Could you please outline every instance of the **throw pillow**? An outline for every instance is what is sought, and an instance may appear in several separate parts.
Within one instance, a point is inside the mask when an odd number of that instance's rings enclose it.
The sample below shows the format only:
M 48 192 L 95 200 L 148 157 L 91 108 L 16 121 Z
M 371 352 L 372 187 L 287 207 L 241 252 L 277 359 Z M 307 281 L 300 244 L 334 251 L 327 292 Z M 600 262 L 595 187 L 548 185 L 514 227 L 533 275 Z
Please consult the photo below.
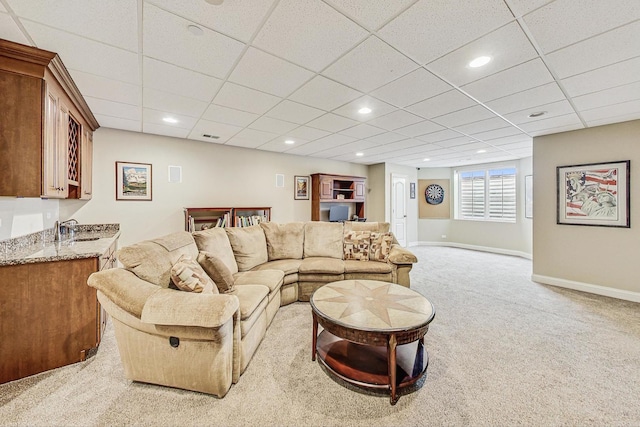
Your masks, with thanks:
M 212 278 L 220 293 L 228 293 L 233 291 L 235 282 L 232 273 L 222 259 L 209 252 L 201 251 L 198 256 L 198 261 L 207 274 Z
M 393 239 L 390 233 L 380 233 L 372 232 L 370 237 L 371 239 L 369 259 L 376 261 L 381 261 L 386 262 L 389 256 Z
M 369 261 L 370 236 L 372 234 L 368 231 L 346 231 L 344 234 L 343 244 L 344 250 L 344 260 L 352 260 Z
M 212 281 L 199 264 L 189 256 L 182 255 L 176 263 L 171 267 L 171 280 L 178 289 L 189 292 L 202 293 L 218 293 Z

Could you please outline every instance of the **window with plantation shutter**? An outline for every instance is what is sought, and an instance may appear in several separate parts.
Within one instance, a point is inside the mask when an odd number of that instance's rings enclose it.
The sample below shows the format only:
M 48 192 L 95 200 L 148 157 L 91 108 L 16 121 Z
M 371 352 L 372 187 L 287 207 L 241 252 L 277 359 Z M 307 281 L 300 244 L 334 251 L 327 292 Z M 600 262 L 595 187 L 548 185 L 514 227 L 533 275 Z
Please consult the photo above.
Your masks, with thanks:
M 512 167 L 505 168 L 458 172 L 458 207 L 455 218 L 462 219 L 470 219 L 515 222 L 516 216 L 516 169 Z

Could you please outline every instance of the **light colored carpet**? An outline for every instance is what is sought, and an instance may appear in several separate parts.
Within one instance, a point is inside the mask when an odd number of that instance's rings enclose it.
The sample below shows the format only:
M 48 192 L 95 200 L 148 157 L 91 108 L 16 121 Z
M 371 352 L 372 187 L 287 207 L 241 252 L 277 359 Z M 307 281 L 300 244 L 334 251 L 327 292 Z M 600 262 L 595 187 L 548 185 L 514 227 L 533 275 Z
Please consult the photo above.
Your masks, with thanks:
M 197 393 L 131 382 L 124 379 L 111 326 L 96 356 L 87 361 L 0 386 L 0 425 L 217 425 L 224 426 L 247 425 L 399 426 L 410 425 L 504 425 L 640 426 L 640 304 L 531 283 L 531 261 L 519 258 L 452 248 L 413 247 L 420 261 L 411 273 L 413 288 L 432 300 L 437 313 L 425 340 L 431 362 L 426 376 L 415 391 L 402 394 L 396 406 L 390 406 L 387 395 L 364 392 L 330 378 L 311 357 L 311 312 L 308 303 L 298 303 L 281 308 L 246 372 L 223 400 Z

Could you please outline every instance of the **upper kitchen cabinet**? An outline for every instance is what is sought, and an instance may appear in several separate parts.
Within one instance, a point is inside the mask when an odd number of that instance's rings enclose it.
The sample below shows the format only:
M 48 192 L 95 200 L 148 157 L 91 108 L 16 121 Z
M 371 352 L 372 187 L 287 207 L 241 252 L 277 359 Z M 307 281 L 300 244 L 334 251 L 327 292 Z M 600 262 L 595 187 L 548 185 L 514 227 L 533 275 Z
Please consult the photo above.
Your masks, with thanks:
M 0 196 L 91 199 L 92 169 L 93 133 L 99 125 L 62 62 L 56 53 L 0 39 L 0 116 L 0 170 L 4 171 L 0 186 Z

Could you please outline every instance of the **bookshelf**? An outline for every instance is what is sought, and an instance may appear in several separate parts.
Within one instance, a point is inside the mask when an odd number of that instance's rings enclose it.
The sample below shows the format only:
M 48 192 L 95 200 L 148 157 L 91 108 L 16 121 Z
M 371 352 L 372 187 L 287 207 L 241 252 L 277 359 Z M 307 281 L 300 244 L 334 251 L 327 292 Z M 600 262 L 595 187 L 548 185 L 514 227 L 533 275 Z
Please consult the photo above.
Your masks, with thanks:
M 328 212 L 331 205 L 338 204 L 343 204 L 349 206 L 349 216 L 357 215 L 360 218 L 365 218 L 365 205 L 366 177 L 337 175 L 317 173 L 311 175 L 312 181 L 311 191 L 312 209 L 312 214 L 311 216 L 313 221 L 328 221 Z
M 214 227 L 239 227 L 248 226 L 270 221 L 271 211 L 271 207 L 206 207 L 204 208 L 184 208 L 185 220 L 185 230 L 191 232 Z

